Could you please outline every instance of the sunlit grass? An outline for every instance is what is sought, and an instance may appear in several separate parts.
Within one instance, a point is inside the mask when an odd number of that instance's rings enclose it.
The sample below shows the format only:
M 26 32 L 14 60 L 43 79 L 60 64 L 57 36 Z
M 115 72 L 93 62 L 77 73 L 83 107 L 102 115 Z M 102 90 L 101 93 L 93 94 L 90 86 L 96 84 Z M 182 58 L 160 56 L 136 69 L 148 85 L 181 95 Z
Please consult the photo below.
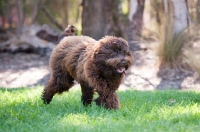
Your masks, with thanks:
M 200 93 L 193 91 L 154 91 L 138 91 L 132 90 L 122 91 L 118 91 L 121 104 L 121 108 L 118 110 L 111 110 L 109 111 L 103 108 L 98 107 L 93 102 L 92 106 L 84 107 L 81 103 L 81 94 L 80 90 L 70 90 L 70 92 L 62 94 L 61 96 L 56 95 L 53 100 L 49 105 L 44 105 L 40 98 L 42 90 L 42 87 L 38 87 L 30 89 L 29 88 L 9 89 L 0 89 L 0 103 L 1 101 L 0 110 L 0 131 L 5 132 L 39 131 L 60 132 L 88 132 L 92 131 L 99 132 L 109 131 L 118 132 L 127 131 L 125 132 L 134 131 L 146 131 L 150 132 L 159 131 L 198 131 L 200 128 Z

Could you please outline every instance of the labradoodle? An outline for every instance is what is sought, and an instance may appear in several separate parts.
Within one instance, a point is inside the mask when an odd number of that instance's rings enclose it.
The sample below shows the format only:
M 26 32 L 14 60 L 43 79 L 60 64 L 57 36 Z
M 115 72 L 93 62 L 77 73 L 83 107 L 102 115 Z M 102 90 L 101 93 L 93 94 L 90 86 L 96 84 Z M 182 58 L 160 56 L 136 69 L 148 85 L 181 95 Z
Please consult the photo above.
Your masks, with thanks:
M 45 104 L 49 104 L 56 93 L 61 93 L 70 89 L 74 84 L 74 80 L 80 83 L 82 95 L 81 100 L 84 106 L 92 103 L 94 93 L 97 92 L 99 96 L 94 100 L 98 106 L 103 106 L 108 109 L 116 109 L 120 107 L 120 104 L 116 92 L 125 74 L 127 69 L 131 66 L 132 60 L 132 56 L 127 41 L 121 38 L 111 36 L 107 36 L 97 41 L 87 36 L 67 36 L 62 39 L 52 52 L 49 63 L 51 70 L 51 75 L 49 80 L 44 90 L 42 95 L 42 99 Z

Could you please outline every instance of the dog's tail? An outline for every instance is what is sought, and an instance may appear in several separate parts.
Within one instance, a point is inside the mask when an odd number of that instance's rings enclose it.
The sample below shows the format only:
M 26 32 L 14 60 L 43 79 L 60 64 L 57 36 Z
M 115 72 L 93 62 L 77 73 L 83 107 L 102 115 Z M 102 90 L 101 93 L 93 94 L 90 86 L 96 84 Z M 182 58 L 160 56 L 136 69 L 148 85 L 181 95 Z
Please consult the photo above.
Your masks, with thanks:
M 57 43 L 59 43 L 64 37 L 69 36 L 74 36 L 75 34 L 76 29 L 75 26 L 72 25 L 68 25 L 66 29 L 65 28 L 64 32 L 61 33 L 58 37 Z

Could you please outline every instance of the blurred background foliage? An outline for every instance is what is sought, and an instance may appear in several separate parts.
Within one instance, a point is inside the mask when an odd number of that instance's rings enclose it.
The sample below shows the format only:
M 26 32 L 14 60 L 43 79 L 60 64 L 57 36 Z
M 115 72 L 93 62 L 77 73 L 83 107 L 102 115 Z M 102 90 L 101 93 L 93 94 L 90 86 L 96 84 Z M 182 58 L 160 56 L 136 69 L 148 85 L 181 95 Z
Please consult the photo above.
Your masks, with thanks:
M 60 30 L 56 25 L 52 23 L 42 10 L 42 8 L 46 8 L 44 9 L 54 18 L 57 23 L 63 27 L 68 27 L 66 26 L 70 23 L 76 25 L 80 28 L 81 18 L 81 0 L 22 0 L 23 13 L 24 17 L 24 25 L 28 25 L 34 23 L 41 25 L 44 24 L 48 24 Z M 12 27 L 16 27 L 16 19 L 17 15 L 16 2 L 15 0 L 1 0 L 0 3 L 0 16 L 1 18 L 0 25 L 6 28 Z M 33 13 L 36 12 L 37 10 L 37 17 L 35 22 L 32 22 L 33 17 Z
M 81 34 L 82 27 L 81 22 L 82 24 L 82 17 L 81 19 L 83 8 L 82 4 L 84 0 L 6 0 L 0 0 L 0 26 L 5 28 L 16 27 L 18 19 L 17 13 L 18 11 L 17 6 L 17 2 L 20 1 L 23 13 L 23 25 L 36 24 L 42 25 L 43 24 L 48 24 L 60 31 L 64 29 L 69 24 L 73 24 L 78 30 L 78 34 Z M 145 0 L 145 7 L 143 15 L 143 24 L 144 28 L 143 35 L 147 36 L 153 31 L 157 30 L 157 26 L 162 25 L 162 18 L 164 15 L 163 0 L 157 0 L 153 1 L 149 0 Z M 127 26 L 127 22 L 129 10 L 130 0 L 111 0 L 112 3 L 117 3 L 120 14 L 120 19 L 120 23 L 124 28 L 121 30 L 125 30 Z M 198 9 L 199 4 L 199 0 L 189 0 L 188 3 L 188 9 L 190 18 L 189 18 L 191 22 L 196 24 L 199 23 L 199 13 Z M 104 6 L 108 5 L 109 1 L 103 1 Z M 86 0 L 84 1 L 89 1 L 93 3 L 97 1 Z M 126 30 L 122 36 L 126 37 Z M 49 18 L 50 17 L 54 18 L 54 22 Z M 36 18 L 34 18 L 34 14 L 36 14 Z

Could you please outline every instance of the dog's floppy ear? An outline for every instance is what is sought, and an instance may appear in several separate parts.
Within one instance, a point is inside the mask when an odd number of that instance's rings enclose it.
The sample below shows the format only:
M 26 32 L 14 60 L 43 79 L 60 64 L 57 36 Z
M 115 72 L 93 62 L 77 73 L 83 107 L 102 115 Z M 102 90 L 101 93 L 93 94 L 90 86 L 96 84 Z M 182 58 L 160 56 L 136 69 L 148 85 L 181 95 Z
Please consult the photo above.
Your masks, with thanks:
M 93 48 L 94 52 L 93 50 L 93 55 L 95 59 L 96 57 L 96 56 L 99 52 L 100 48 L 103 43 L 100 39 L 99 41 L 96 42 Z

